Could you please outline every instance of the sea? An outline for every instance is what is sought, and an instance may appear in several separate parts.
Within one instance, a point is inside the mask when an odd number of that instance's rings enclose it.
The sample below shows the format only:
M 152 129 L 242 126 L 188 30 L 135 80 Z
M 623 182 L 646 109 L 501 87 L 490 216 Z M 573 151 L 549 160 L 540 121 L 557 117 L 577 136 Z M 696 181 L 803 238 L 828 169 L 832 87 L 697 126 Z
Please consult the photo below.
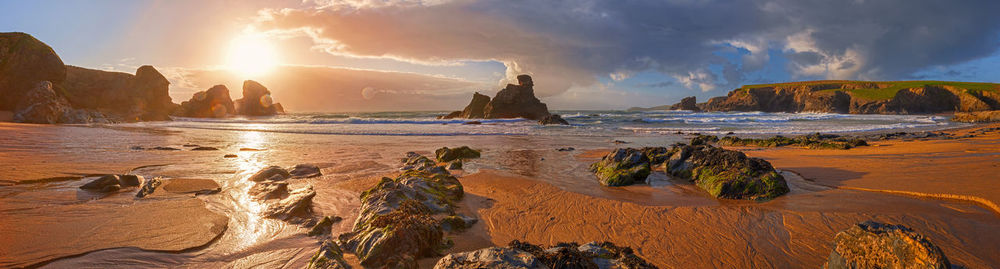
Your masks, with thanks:
M 668 134 L 693 133 L 724 135 L 728 134 L 754 136 L 769 135 L 798 135 L 814 133 L 869 133 L 923 131 L 960 127 L 964 124 L 951 122 L 949 116 L 941 115 L 866 115 L 819 113 L 714 112 L 662 111 L 554 111 L 568 121 L 570 125 L 540 125 L 533 121 L 524 119 L 437 119 L 446 112 L 417 112 L 331 113 L 291 113 L 272 117 L 211 119 L 189 118 L 177 118 L 168 122 L 149 122 L 137 124 L 154 127 L 311 134 L 384 136 L 487 136 L 510 135 L 545 136 L 653 136 Z

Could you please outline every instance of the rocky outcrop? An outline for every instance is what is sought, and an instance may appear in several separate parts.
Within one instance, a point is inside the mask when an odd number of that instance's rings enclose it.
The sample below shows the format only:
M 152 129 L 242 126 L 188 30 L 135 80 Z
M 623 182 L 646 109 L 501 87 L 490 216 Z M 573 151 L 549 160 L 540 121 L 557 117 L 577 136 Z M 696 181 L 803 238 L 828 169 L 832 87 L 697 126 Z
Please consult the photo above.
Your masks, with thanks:
M 138 121 L 157 121 L 170 120 L 169 115 L 176 107 L 169 95 L 169 81 L 153 67 L 148 65 L 139 67 L 134 75 L 126 73 L 96 70 L 66 65 L 67 75 L 64 85 L 66 97 L 74 107 L 102 112 L 115 121 L 133 122 Z
M 308 218 L 311 212 L 312 200 L 316 195 L 316 193 L 310 184 L 302 188 L 290 190 L 287 182 L 281 182 L 293 176 L 288 171 L 277 166 L 268 166 L 257 172 L 246 180 L 256 183 L 248 190 L 248 195 L 255 198 L 265 206 L 261 213 L 266 217 L 291 221 L 296 221 Z
M 223 118 L 236 113 L 236 109 L 234 103 L 231 99 L 228 88 L 224 85 L 216 85 L 205 91 L 196 92 L 189 101 L 185 101 L 181 103 L 178 109 L 173 112 L 174 116 L 201 118 Z
M 479 118 L 493 119 L 502 118 L 523 118 L 538 121 L 550 115 L 546 105 L 539 100 L 534 94 L 532 77 L 526 75 L 518 75 L 518 85 L 508 84 L 504 89 L 500 90 L 494 98 L 490 99 L 487 96 L 476 93 L 468 106 L 462 111 L 456 111 L 441 117 L 444 118 L 468 118 L 472 119 Z M 482 112 L 480 116 L 480 108 Z
M 794 146 L 803 147 L 811 149 L 849 149 L 862 146 L 867 146 L 868 144 L 865 140 L 857 137 L 841 136 L 840 135 L 815 133 L 807 135 L 792 138 L 781 136 L 776 136 L 769 138 L 741 138 L 733 136 L 727 136 L 720 139 L 712 136 L 717 143 L 722 146 L 736 146 L 773 147 Z
M 767 161 L 757 158 L 751 158 L 740 152 L 706 145 L 706 142 L 700 142 L 695 145 L 678 144 L 670 148 L 660 147 L 648 147 L 640 149 L 626 148 L 619 148 L 604 156 L 601 161 L 591 165 L 591 171 L 595 173 L 600 183 L 606 186 L 622 186 L 645 182 L 651 171 L 662 166 L 665 173 L 676 178 L 689 180 L 715 197 L 728 199 L 767 200 L 787 193 L 789 189 L 784 179 Z
M 553 114 L 546 116 L 539 120 L 539 124 L 546 125 L 554 125 L 552 124 L 561 125 L 569 125 L 569 123 L 559 115 L 557 114 Z
M 696 97 L 692 96 L 690 97 L 686 97 L 676 104 L 672 105 L 669 110 L 678 110 L 697 111 L 695 112 L 700 111 L 696 104 L 697 104 Z
M 832 269 L 839 268 L 952 268 L 942 250 L 921 235 L 904 226 L 880 223 L 872 221 L 865 221 L 835 235 L 833 250 L 823 267 Z
M 64 97 L 56 93 L 51 82 L 47 81 L 40 81 L 36 87 L 23 95 L 23 99 L 18 103 L 14 112 L 14 118 L 15 122 L 46 124 L 69 124 L 90 123 L 96 121 L 100 122 L 104 121 L 104 116 L 100 113 L 73 108 Z
M 0 33 L 0 110 L 13 111 L 28 92 L 36 88 L 40 82 L 47 81 L 51 83 L 56 91 L 61 91 L 60 86 L 66 77 L 66 67 L 52 48 L 39 40 L 26 33 L 14 32 L 12 33 Z
M 269 90 L 258 82 L 251 80 L 246 80 L 243 85 L 243 98 L 235 100 L 234 103 L 236 106 L 236 114 L 250 116 L 269 116 L 284 112 L 282 106 L 279 104 L 274 103 Z
M 461 111 L 455 111 L 445 116 L 440 117 L 446 119 L 455 118 L 466 118 L 470 119 L 485 118 L 485 109 L 487 105 L 491 100 L 489 96 L 481 94 L 476 92 L 473 97 L 469 104 Z
M 464 194 L 461 183 L 453 176 L 426 157 L 412 153 L 404 160 L 404 166 L 410 168 L 395 178 L 384 178 L 374 187 L 362 193 L 360 213 L 351 232 L 338 235 L 338 244 L 345 252 L 353 252 L 363 266 L 378 268 L 417 268 L 416 260 L 425 257 L 436 256 L 440 250 L 448 246 L 443 237 L 445 232 L 438 218 L 446 219 L 450 216 L 455 216 L 456 205 L 462 198 Z
M 316 177 L 322 175 L 319 167 L 315 165 L 311 164 L 299 164 L 290 169 L 289 174 L 292 178 L 307 178 Z
M 612 268 L 637 269 L 658 268 L 635 254 L 631 248 L 618 246 L 609 242 L 592 242 L 582 245 L 575 243 L 560 243 L 549 248 L 544 248 L 540 246 L 515 240 L 506 247 L 492 247 L 466 252 L 449 254 L 438 261 L 434 268 L 439 269 L 507 268 Z
M 58 55 L 47 45 L 27 34 L 21 33 L 0 33 L 0 110 L 13 110 L 37 104 L 46 103 L 50 110 L 47 117 L 31 117 L 39 114 L 25 113 L 20 122 L 37 123 L 81 123 L 115 121 L 150 121 L 169 120 L 168 114 L 177 106 L 172 103 L 168 93 L 169 81 L 151 66 L 141 66 L 134 75 L 125 73 L 102 71 L 64 65 Z M 43 81 L 48 81 L 52 94 L 42 94 L 28 100 L 28 93 L 36 90 Z M 63 112 L 69 111 L 71 115 L 60 120 L 49 120 L 56 110 Z M 50 98 L 42 101 L 37 97 Z
M 445 147 L 435 150 L 435 156 L 439 162 L 451 162 L 457 160 L 472 159 L 480 157 L 480 152 L 471 148 L 467 146 L 460 146 L 462 147 L 452 148 Z
M 143 178 L 135 175 L 103 175 L 79 187 L 81 189 L 100 192 L 112 192 L 117 191 L 124 187 L 138 187 Z
M 813 81 L 776 84 L 743 87 L 732 91 L 726 96 L 713 98 L 705 103 L 697 104 L 698 108 L 707 111 L 752 111 L 775 112 L 817 112 L 863 114 L 916 114 L 958 111 L 966 112 L 973 111 L 996 110 L 1000 109 L 1000 84 L 947 82 L 872 82 L 850 81 Z
M 967 112 L 963 113 L 956 113 L 952 119 L 952 121 L 974 123 L 979 123 L 1000 122 L 1000 111 L 995 110 L 993 111 Z

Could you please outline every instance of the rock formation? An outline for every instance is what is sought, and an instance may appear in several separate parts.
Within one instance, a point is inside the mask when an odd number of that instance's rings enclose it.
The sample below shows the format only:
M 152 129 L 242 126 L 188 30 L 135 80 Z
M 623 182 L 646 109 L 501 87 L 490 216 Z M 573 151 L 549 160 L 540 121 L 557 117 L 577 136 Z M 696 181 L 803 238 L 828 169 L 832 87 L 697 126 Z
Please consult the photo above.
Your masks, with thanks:
M 462 147 L 452 148 L 445 147 L 435 150 L 436 159 L 440 162 L 451 162 L 456 160 L 469 159 L 479 158 L 481 154 L 479 151 L 472 149 L 467 146 L 460 146 Z
M 710 98 L 708 102 L 697 104 L 698 109 L 709 111 L 752 111 L 775 112 L 817 112 L 863 114 L 909 114 L 995 110 L 1000 109 L 1000 84 L 948 82 L 879 82 L 844 81 L 814 81 L 748 86 L 731 91 L 727 96 Z
M 288 171 L 278 166 L 268 166 L 259 171 L 246 180 L 256 183 L 247 191 L 249 195 L 259 200 L 265 207 L 261 213 L 266 217 L 290 221 L 296 221 L 308 217 L 312 209 L 312 200 L 316 195 L 316 193 L 310 184 L 302 188 L 290 190 L 287 183 L 282 181 L 292 177 Z
M 447 115 L 440 117 L 445 119 L 452 118 L 463 118 L 474 119 L 483 118 L 487 119 L 508 118 L 522 118 L 539 121 L 551 115 L 548 110 L 546 104 L 542 103 L 534 94 L 532 77 L 525 75 L 518 75 L 518 85 L 509 84 L 503 89 L 499 91 L 495 97 L 491 99 L 487 96 L 477 93 L 474 94 L 471 102 L 463 111 L 455 111 Z M 562 123 L 558 121 L 549 121 L 555 123 Z
M 691 145 L 679 144 L 671 148 L 659 147 L 648 147 L 640 149 L 626 148 L 619 148 L 604 156 L 601 161 L 591 165 L 591 171 L 595 173 L 600 183 L 606 186 L 622 186 L 645 182 L 648 175 L 658 167 L 663 166 L 664 172 L 676 178 L 689 180 L 715 197 L 729 199 L 762 200 L 772 199 L 790 191 L 782 176 L 764 159 L 746 157 L 742 152 L 709 146 L 695 138 Z
M 846 268 L 951 268 L 950 263 L 941 250 L 921 235 L 904 226 L 887 224 L 870 221 L 865 221 L 835 235 L 834 248 L 823 268 L 835 269 Z
M 89 123 L 95 121 L 101 121 L 104 117 L 99 113 L 91 111 L 87 111 L 73 108 L 63 96 L 56 93 L 51 82 L 47 81 L 42 81 L 37 84 L 35 88 L 22 95 L 22 100 L 19 101 L 14 112 L 14 120 L 18 122 L 44 124 L 62 124 Z
M 169 82 L 151 66 L 141 66 L 134 75 L 117 72 L 109 72 L 64 65 L 58 55 L 46 44 L 25 33 L 0 33 L 0 75 L 0 110 L 14 110 L 44 103 L 54 110 L 69 111 L 75 116 L 52 120 L 35 117 L 27 117 L 28 114 L 39 112 L 23 113 L 26 117 L 19 118 L 22 122 L 37 123 L 80 123 L 114 121 L 140 121 L 169 120 L 168 113 L 175 108 L 168 94 Z M 42 86 L 54 94 L 38 93 L 30 100 L 25 100 L 28 93 L 36 90 L 43 81 L 47 81 L 50 86 Z M 40 97 L 50 98 L 48 100 L 37 99 Z M 57 106 L 66 108 L 60 110 Z
M 553 114 L 546 116 L 539 120 L 539 124 L 546 125 L 551 125 L 555 124 L 560 125 L 568 125 L 569 123 L 559 115 L 557 114 Z
M 697 107 L 697 104 L 696 97 L 692 96 L 690 97 L 686 97 L 676 104 L 673 105 L 669 108 L 672 110 L 681 110 L 696 111 L 696 112 L 701 110 Z
M 977 123 L 1000 122 L 1000 111 L 996 110 L 991 111 L 967 112 L 959 113 L 955 113 L 955 115 L 952 119 L 953 121 L 962 122 Z
M 236 106 L 236 114 L 250 116 L 269 116 L 284 112 L 280 104 L 274 103 L 269 90 L 258 82 L 251 80 L 246 80 L 243 85 L 243 98 L 235 100 L 234 103 Z
M 205 91 L 196 92 L 189 101 L 185 101 L 181 103 L 178 109 L 173 112 L 174 116 L 201 118 L 221 118 L 236 114 L 236 109 L 234 103 L 231 99 L 228 88 L 224 85 L 216 85 Z
M 438 269 L 465 269 L 488 268 L 524 268 L 528 269 L 537 268 L 611 268 L 638 269 L 657 268 L 635 254 L 631 248 L 618 246 L 609 242 L 592 242 L 582 245 L 575 243 L 560 243 L 549 248 L 544 248 L 540 246 L 515 240 L 506 247 L 491 247 L 467 252 L 453 253 L 441 258 L 433 268 Z

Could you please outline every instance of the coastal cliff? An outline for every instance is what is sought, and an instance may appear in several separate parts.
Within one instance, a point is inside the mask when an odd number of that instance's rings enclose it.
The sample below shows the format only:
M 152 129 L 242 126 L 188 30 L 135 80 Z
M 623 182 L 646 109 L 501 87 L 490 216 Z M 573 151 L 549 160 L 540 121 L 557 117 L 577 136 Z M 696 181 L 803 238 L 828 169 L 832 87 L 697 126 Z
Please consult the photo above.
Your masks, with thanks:
M 749 85 L 730 91 L 727 96 L 714 97 L 703 103 L 698 103 L 693 107 L 694 97 L 685 98 L 682 102 L 669 107 L 663 106 L 650 109 L 661 108 L 726 112 L 729 111 L 793 112 L 814 112 L 852 114 L 921 114 L 951 112 L 967 112 L 996 110 L 1000 109 L 1000 84 L 990 83 L 931 81 L 887 81 L 881 82 L 859 81 L 808 81 L 773 84 Z M 629 110 L 648 110 L 640 108 L 633 108 Z

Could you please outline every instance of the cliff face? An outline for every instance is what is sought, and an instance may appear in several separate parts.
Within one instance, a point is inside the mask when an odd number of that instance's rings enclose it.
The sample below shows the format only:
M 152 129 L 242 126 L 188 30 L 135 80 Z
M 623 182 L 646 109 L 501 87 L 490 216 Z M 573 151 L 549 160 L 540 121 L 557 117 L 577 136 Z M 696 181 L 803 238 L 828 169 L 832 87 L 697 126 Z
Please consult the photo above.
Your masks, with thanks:
M 937 113 L 955 111 L 968 112 L 1000 109 L 1000 84 L 947 82 L 864 82 L 842 81 L 820 81 L 816 82 L 806 82 L 750 86 L 734 90 L 724 97 L 716 97 L 697 105 L 700 109 L 708 111 L 752 111 L 775 112 L 815 112 L 865 114 L 910 114 Z
M 24 122 L 47 123 L 85 123 L 95 121 L 138 121 L 169 120 L 168 113 L 177 106 L 171 102 L 168 91 L 169 83 L 153 66 L 141 66 L 134 75 L 125 73 L 102 71 L 64 65 L 58 55 L 46 44 L 25 33 L 0 33 L 0 110 L 16 110 L 15 114 L 32 115 L 40 115 L 40 110 L 34 109 L 41 105 L 54 108 L 45 111 L 72 111 L 74 115 L 90 115 L 86 116 L 62 117 L 55 121 L 47 120 L 30 120 L 26 117 L 22 117 Z M 49 96 L 53 100 L 42 100 Z M 27 96 L 29 92 L 36 93 L 31 96 Z M 53 107 L 65 107 L 59 109 Z

